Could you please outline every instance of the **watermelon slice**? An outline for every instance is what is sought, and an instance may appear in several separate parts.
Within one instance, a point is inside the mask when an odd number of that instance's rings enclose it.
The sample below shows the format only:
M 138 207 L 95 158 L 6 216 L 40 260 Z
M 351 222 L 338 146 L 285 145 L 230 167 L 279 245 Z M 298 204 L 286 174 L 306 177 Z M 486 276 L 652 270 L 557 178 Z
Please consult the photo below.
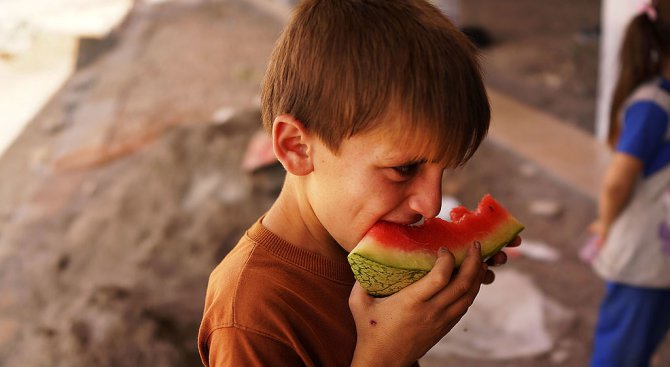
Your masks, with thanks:
M 521 232 L 524 226 L 490 195 L 483 196 L 475 212 L 461 206 L 453 209 L 450 213 L 451 222 L 436 218 L 427 219 L 421 226 L 410 226 L 381 221 L 375 224 L 366 234 L 348 256 L 349 263 L 357 280 L 373 296 L 381 297 L 390 295 L 423 277 L 433 266 L 437 258 L 437 253 L 440 247 L 447 247 L 455 258 L 455 267 L 459 266 L 466 256 L 468 247 L 478 240 L 481 244 L 482 256 L 486 259 L 498 252 Z

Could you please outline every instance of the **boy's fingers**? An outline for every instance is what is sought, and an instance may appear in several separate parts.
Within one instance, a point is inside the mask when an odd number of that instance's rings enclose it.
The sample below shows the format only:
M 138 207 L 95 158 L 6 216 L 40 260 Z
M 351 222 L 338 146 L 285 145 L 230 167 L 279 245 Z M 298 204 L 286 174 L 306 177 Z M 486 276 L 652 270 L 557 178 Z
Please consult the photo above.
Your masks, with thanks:
M 490 266 L 497 266 L 505 264 L 507 261 L 508 256 L 507 255 L 504 251 L 500 251 L 494 255 L 486 261 L 486 264 Z
M 455 278 L 450 285 L 446 288 L 435 298 L 438 302 L 442 302 L 446 306 L 465 296 L 474 290 L 475 296 L 485 276 L 486 265 L 482 263 L 481 258 L 480 250 L 473 245 L 469 250 Z
M 500 251 L 489 258 L 486 262 L 489 266 L 496 266 L 503 265 L 507 262 L 508 256 L 504 251 Z M 518 247 L 522 241 L 520 237 L 516 236 L 513 240 L 508 243 L 505 247 Z
M 505 246 L 508 247 L 516 247 L 520 245 L 522 241 L 521 237 L 517 236 L 510 242 L 510 243 Z
M 484 276 L 482 283 L 487 285 L 493 283 L 494 279 L 495 281 L 495 276 L 494 272 L 490 270 L 486 270 L 486 274 Z
M 442 315 L 441 319 L 448 320 L 453 320 L 452 326 L 456 324 L 465 314 L 474 301 L 481 287 L 481 285 L 485 279 L 487 266 L 481 263 L 481 276 L 476 276 L 474 281 L 467 290 L 467 291 L 456 298 L 450 298 L 438 299 L 436 296 L 436 302 L 444 302 L 443 307 Z
M 434 266 L 428 274 L 418 281 L 406 287 L 407 291 L 416 293 L 415 294 L 416 299 L 422 302 L 430 300 L 433 296 L 441 291 L 450 282 L 454 267 L 454 257 L 446 248 L 442 247 L 438 252 L 438 257 Z
M 478 293 L 482 283 L 476 282 L 472 286 L 467 292 L 460 297 L 443 306 L 443 314 L 442 319 L 453 319 L 462 317 L 473 303 Z

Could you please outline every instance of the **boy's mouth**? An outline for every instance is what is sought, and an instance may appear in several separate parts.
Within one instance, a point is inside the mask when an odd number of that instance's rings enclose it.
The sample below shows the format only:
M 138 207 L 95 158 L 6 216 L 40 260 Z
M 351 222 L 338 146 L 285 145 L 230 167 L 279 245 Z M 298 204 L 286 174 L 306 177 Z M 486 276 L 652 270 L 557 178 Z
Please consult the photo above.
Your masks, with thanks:
M 408 220 L 391 220 L 381 219 L 381 221 L 383 221 L 394 224 L 399 225 L 414 227 L 419 227 L 423 225 L 426 219 L 422 216 L 418 216 Z
M 413 227 L 419 227 L 423 225 L 425 221 L 425 219 L 422 215 L 421 218 L 417 221 L 413 223 L 409 224 L 408 225 L 408 226 Z

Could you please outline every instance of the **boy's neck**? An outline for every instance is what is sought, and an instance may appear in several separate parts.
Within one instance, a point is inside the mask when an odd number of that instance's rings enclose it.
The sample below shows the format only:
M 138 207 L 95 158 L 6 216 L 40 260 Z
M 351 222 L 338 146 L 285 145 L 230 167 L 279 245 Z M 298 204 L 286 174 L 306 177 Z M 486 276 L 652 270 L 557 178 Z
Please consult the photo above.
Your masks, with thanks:
M 346 251 L 330 236 L 318 219 L 306 199 L 300 195 L 296 187 L 297 182 L 289 176 L 286 181 L 278 198 L 262 220 L 262 225 L 279 237 L 295 246 L 318 254 L 333 260 L 341 260 L 346 255 Z

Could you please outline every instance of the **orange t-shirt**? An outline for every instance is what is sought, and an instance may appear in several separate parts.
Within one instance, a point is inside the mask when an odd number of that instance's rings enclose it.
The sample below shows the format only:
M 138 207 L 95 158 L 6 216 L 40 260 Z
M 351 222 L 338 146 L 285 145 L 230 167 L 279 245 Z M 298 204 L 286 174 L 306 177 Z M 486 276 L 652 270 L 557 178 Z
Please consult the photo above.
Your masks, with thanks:
M 236 246 L 215 269 L 210 276 L 206 297 L 204 314 L 198 336 L 199 352 L 205 366 L 350 366 L 356 342 L 355 324 L 348 305 L 348 299 L 355 280 L 345 257 L 338 261 L 334 261 L 292 245 L 278 237 L 261 225 L 259 220 L 249 229 Z

